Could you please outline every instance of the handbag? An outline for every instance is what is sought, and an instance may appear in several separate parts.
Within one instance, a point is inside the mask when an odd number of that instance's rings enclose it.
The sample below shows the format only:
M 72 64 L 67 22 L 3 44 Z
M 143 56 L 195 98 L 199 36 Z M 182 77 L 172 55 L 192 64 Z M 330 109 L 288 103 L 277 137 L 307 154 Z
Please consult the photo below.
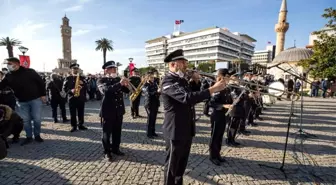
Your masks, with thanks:
M 67 94 L 63 91 L 60 91 L 54 82 L 54 81 L 51 82 L 55 85 L 54 86 L 59 93 L 59 94 L 62 98 L 66 98 Z

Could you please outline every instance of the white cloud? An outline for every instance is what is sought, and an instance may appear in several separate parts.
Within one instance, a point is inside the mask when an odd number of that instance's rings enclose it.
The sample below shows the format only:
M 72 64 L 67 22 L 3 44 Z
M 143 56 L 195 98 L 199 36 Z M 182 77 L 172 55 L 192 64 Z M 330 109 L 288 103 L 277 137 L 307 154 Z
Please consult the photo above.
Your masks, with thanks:
M 64 9 L 65 12 L 75 12 L 80 11 L 84 8 L 83 7 L 82 5 L 74 5 L 74 6 Z
M 86 30 L 80 29 L 75 31 L 71 34 L 74 36 L 79 36 L 84 35 L 92 31 L 90 30 Z
M 99 30 L 107 28 L 108 27 L 104 25 L 100 25 L 86 24 L 79 24 L 72 26 L 79 29 L 74 30 L 73 34 L 71 35 L 76 36 L 80 36 L 84 35 L 93 31 Z
M 130 34 L 131 34 L 131 32 L 120 28 L 119 31 L 123 33 Z

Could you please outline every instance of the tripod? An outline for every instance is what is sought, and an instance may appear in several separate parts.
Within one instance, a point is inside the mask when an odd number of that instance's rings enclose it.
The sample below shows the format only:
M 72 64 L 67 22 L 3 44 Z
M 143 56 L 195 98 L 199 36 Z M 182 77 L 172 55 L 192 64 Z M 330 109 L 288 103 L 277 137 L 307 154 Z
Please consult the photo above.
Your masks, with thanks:
M 303 78 L 301 78 L 301 102 L 300 111 L 301 109 L 300 114 L 301 112 L 300 119 L 300 123 L 299 130 L 296 132 L 294 133 L 298 133 L 300 136 L 301 137 L 317 137 L 316 135 L 308 133 L 309 132 L 305 132 L 302 128 L 303 118 L 303 104 L 304 100 L 303 95 Z
M 312 137 L 317 137 L 316 135 L 306 132 L 302 129 L 303 119 L 303 109 L 304 99 L 303 86 L 303 82 L 310 83 L 303 75 L 294 74 L 296 73 L 289 71 L 291 70 L 286 70 L 279 66 L 274 66 L 281 70 L 290 74 L 300 80 L 301 80 L 301 85 L 300 94 L 301 98 L 300 113 L 300 121 L 299 130 L 294 134 L 299 134 L 301 138 L 302 137 L 307 137 L 305 138 Z M 292 116 L 295 113 L 291 112 Z
M 287 175 L 286 175 L 284 167 L 285 165 L 285 161 L 287 149 L 288 144 L 289 132 L 291 124 L 291 121 L 294 109 L 294 102 L 295 101 L 291 100 L 291 104 L 289 116 L 287 128 L 286 138 L 285 142 L 284 151 L 283 155 L 282 162 L 281 166 L 279 168 L 277 167 L 267 165 L 263 164 L 259 164 L 259 166 L 263 166 L 269 168 L 280 170 L 284 175 L 287 180 Z

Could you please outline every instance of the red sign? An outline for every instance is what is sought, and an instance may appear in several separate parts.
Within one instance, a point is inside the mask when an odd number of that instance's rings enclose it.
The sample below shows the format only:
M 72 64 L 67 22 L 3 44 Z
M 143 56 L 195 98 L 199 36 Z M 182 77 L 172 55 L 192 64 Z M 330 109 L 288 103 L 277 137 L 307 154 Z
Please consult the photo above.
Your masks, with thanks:
M 19 55 L 20 61 L 20 65 L 26 68 L 29 68 L 30 66 L 30 57 L 25 55 Z

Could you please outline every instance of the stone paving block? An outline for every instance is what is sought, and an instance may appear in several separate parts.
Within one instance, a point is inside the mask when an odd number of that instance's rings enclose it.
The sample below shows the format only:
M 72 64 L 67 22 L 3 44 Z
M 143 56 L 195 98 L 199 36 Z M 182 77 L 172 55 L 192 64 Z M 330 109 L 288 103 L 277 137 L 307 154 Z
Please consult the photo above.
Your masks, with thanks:
M 89 131 L 69 132 L 70 124 L 52 123 L 50 107 L 43 107 L 43 114 L 42 137 L 46 139 L 44 143 L 35 143 L 22 147 L 16 144 L 10 146 L 8 157 L 0 162 L 0 184 L 85 184 L 89 185 L 100 184 L 163 184 L 163 166 L 165 158 L 165 144 L 162 138 L 162 129 L 163 113 L 158 114 L 156 130 L 159 135 L 157 139 L 147 139 L 146 134 L 146 118 L 132 119 L 130 115 L 130 109 L 128 101 L 124 118 L 121 148 L 127 155 L 123 157 L 114 156 L 113 163 L 107 162 L 103 155 L 101 141 L 101 129 L 98 115 L 100 102 L 86 102 L 85 118 Z M 336 184 L 336 147 L 335 143 L 336 135 L 332 130 L 336 130 L 336 99 L 306 99 L 303 118 L 305 131 L 316 134 L 318 138 L 304 140 L 302 146 L 298 141 L 295 134 L 290 134 L 285 168 L 289 174 L 287 180 L 280 171 L 260 166 L 262 164 L 279 167 L 281 165 L 288 118 L 288 102 L 281 101 L 264 111 L 264 121 L 257 121 L 258 127 L 247 127 L 252 132 L 250 136 L 238 135 L 237 142 L 241 142 L 241 147 L 234 148 L 226 147 L 224 139 L 221 155 L 226 157 L 227 162 L 218 167 L 212 164 L 209 160 L 208 146 L 211 130 L 208 117 L 202 116 L 197 123 L 197 134 L 193 141 L 187 169 L 185 173 L 184 184 L 260 184 L 309 184 L 313 183 Z M 291 133 L 296 133 L 300 120 L 297 115 L 292 121 Z M 199 115 L 202 111 L 202 103 L 196 106 Z M 144 108 L 140 106 L 140 115 L 146 115 Z M 293 152 L 297 148 L 304 149 L 304 155 L 300 152 Z M 291 172 L 299 167 L 304 170 Z M 298 156 L 297 160 L 293 159 L 294 154 Z M 297 161 L 306 164 L 300 166 Z M 315 177 L 311 175 L 307 171 L 314 173 Z

